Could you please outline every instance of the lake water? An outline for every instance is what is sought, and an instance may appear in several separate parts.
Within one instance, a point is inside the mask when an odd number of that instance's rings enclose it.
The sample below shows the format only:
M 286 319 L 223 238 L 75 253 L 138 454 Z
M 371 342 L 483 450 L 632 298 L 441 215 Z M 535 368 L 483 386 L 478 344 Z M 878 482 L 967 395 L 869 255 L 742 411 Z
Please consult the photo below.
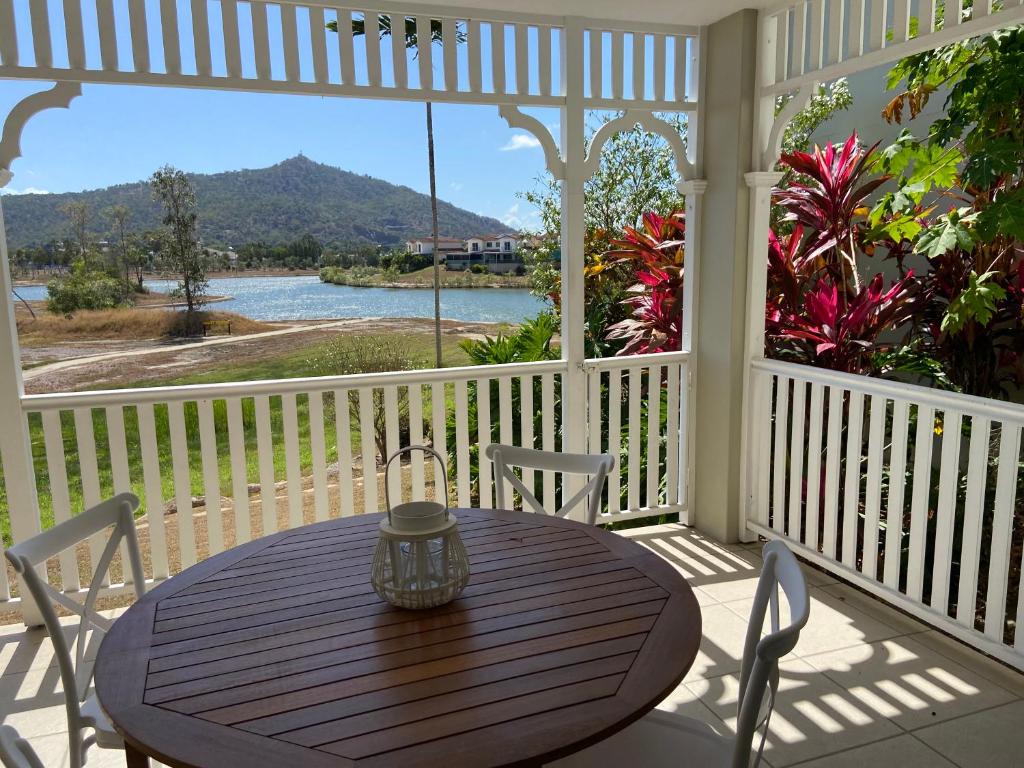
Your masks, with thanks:
M 209 305 L 211 309 L 229 311 L 255 319 L 269 321 L 361 317 L 433 317 L 433 291 L 428 289 L 359 288 L 322 283 L 317 276 L 274 276 L 270 277 L 218 278 L 210 279 L 208 291 L 211 295 L 230 296 L 230 300 Z M 544 304 L 525 289 L 443 289 L 441 295 L 441 313 L 443 318 L 463 321 L 517 323 L 543 310 Z M 18 288 L 19 295 L 26 300 L 46 300 L 46 286 L 24 286 Z M 176 287 L 176 281 L 148 279 L 145 284 L 153 291 L 166 292 Z

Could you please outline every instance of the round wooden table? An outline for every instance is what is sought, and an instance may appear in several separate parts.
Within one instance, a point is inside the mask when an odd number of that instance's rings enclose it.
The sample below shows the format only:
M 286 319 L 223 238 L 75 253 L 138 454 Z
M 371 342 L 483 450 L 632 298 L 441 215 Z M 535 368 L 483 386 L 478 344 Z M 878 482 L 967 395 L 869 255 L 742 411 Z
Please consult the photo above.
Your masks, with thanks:
M 456 512 L 473 567 L 469 585 L 456 602 L 418 613 L 383 604 L 369 585 L 369 570 L 380 514 L 338 519 L 271 535 L 208 559 L 155 588 L 118 619 L 99 650 L 94 681 L 100 701 L 128 748 L 128 766 L 145 765 L 145 754 L 169 765 L 189 768 L 387 766 L 470 766 L 539 765 L 591 745 L 642 716 L 677 686 L 693 662 L 701 637 L 700 610 L 687 582 L 663 560 L 627 538 L 571 521 L 521 512 L 461 509 Z

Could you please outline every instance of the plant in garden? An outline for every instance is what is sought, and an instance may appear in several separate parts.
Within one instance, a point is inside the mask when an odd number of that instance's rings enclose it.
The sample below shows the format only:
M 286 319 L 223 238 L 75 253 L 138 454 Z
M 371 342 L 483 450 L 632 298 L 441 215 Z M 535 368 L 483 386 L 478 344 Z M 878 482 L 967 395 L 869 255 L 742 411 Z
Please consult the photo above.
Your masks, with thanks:
M 632 309 L 631 316 L 608 327 L 605 337 L 610 340 L 624 340 L 625 344 L 616 354 L 621 355 L 641 354 L 679 350 L 681 346 L 684 267 L 685 217 L 684 212 L 678 211 L 665 217 L 649 211 L 642 216 L 642 230 L 626 226 L 624 238 L 612 242 L 615 247 L 588 267 L 588 276 L 597 277 L 606 270 L 625 264 L 637 282 L 628 289 L 629 296 L 621 301 Z

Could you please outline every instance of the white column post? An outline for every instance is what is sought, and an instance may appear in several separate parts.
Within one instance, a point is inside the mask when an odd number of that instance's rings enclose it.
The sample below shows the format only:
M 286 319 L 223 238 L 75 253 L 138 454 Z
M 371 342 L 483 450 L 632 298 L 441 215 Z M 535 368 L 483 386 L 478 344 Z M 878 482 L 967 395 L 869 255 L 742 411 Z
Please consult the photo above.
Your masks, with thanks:
M 699 281 L 699 271 L 700 255 L 699 250 L 703 195 L 707 188 L 706 180 L 691 180 L 680 182 L 678 189 L 685 197 L 685 218 L 686 224 L 684 254 L 684 277 L 681 350 L 691 354 L 684 377 L 680 381 L 680 434 L 683 439 L 679 439 L 679 481 L 682 485 L 679 496 L 686 509 L 682 523 L 691 525 L 694 519 L 692 503 L 695 478 L 693 458 L 695 454 L 696 439 L 695 422 L 695 400 L 693 390 L 697 360 L 693 353 L 693 340 L 698 337 L 695 325 L 698 316 L 696 287 Z
M 2 203 L 0 202 L 0 328 L 0 425 L 0 450 L 12 537 L 15 543 L 23 541 L 39 533 L 41 529 L 30 438 L 26 419 L 22 412 L 21 401 L 24 394 L 19 346 L 17 334 Z M 30 626 L 42 625 L 42 615 L 23 586 L 21 592 L 23 621 Z M 11 176 L 8 170 L 0 167 L 0 187 L 6 186 Z
M 750 190 L 748 239 L 747 321 L 744 356 L 746 362 L 743 383 L 743 425 L 741 457 L 743 462 L 742 483 L 740 534 L 743 540 L 755 540 L 756 536 L 746 530 L 746 522 L 756 513 L 758 505 L 763 501 L 755 498 L 757 486 L 756 478 L 759 462 L 768 460 L 767 456 L 756 456 L 759 432 L 764 426 L 763 398 L 758 397 L 761 377 L 753 375 L 751 367 L 754 361 L 764 359 L 765 321 L 764 312 L 767 288 L 767 259 L 770 225 L 771 193 L 782 177 L 782 173 L 771 171 L 748 172 L 743 176 Z
M 562 451 L 586 453 L 588 444 L 584 332 L 585 202 L 584 198 L 585 170 L 585 131 L 583 93 L 583 24 L 579 18 L 567 17 L 561 71 L 566 102 L 561 111 L 561 149 L 565 164 L 565 176 L 561 183 L 561 347 L 567 370 L 562 382 Z M 571 495 L 582 485 L 579 479 L 565 477 L 562 491 Z

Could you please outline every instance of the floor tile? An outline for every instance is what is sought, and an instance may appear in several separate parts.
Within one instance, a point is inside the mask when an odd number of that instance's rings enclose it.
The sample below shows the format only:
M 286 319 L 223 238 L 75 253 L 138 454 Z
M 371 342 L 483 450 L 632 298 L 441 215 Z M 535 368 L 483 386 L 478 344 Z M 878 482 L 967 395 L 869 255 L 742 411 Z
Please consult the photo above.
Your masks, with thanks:
M 963 768 L 1024 768 L 1024 700 L 1013 703 L 920 730 L 913 733 L 919 739 Z
M 1024 673 L 1013 669 L 1004 664 L 979 653 L 963 643 L 936 630 L 929 630 L 915 636 L 915 639 L 938 653 L 968 668 L 974 672 L 999 686 L 1008 690 L 1019 698 L 1024 698 Z
M 885 716 L 906 730 L 911 730 L 965 715 L 1014 700 L 1011 693 L 916 641 L 913 636 L 904 636 L 802 658 L 847 691 L 861 706 Z
M 903 735 L 828 756 L 797 764 L 797 768 L 863 768 L 867 766 L 899 766 L 899 768 L 956 768 L 956 766 L 910 735 Z
M 777 704 L 771 718 L 766 750 L 766 759 L 779 768 L 901 734 L 900 730 L 895 724 L 860 704 L 849 693 L 805 662 L 797 659 L 780 664 L 780 685 Z M 707 680 L 690 682 L 686 685 L 731 728 L 735 728 L 738 682 L 736 674 Z
M 821 586 L 822 591 L 849 605 L 859 611 L 875 618 L 905 634 L 919 633 L 928 630 L 929 626 L 862 591 L 850 585 L 842 583 Z
M 723 605 L 714 605 L 702 608 L 702 639 L 699 652 L 684 681 L 697 680 L 739 672 L 747 623 Z

